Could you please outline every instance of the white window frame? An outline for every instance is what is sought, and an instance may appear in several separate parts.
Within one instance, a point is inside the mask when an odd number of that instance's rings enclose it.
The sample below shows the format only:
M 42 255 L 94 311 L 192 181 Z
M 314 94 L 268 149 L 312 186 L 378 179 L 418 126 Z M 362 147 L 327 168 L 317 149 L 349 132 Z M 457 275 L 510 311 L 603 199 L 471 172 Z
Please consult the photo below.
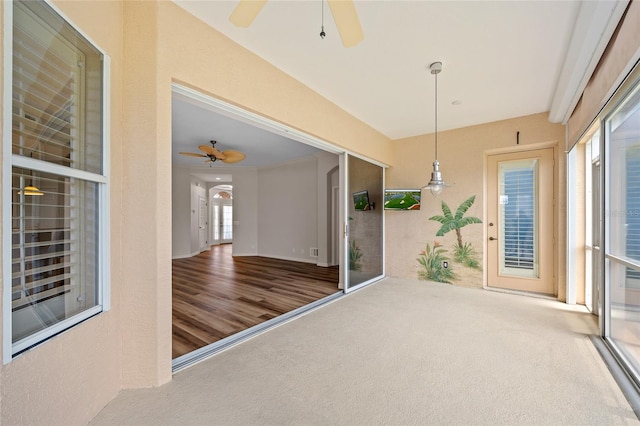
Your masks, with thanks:
M 90 317 L 110 309 L 110 232 L 109 228 L 110 216 L 110 196 L 109 183 L 110 159 L 110 57 L 85 33 L 54 5 L 48 0 L 41 0 L 54 11 L 99 51 L 103 55 L 102 108 L 102 162 L 103 170 L 101 174 L 87 172 L 12 154 L 12 109 L 13 1 L 4 1 L 3 44 L 3 98 L 2 183 L 2 270 L 3 295 L 2 342 L 3 364 L 7 364 L 18 354 L 86 320 Z M 48 173 L 77 178 L 98 184 L 98 198 L 99 202 L 98 217 L 98 301 L 97 305 L 32 335 L 18 346 L 12 343 L 11 266 L 12 259 L 11 240 L 12 167 L 24 167 Z

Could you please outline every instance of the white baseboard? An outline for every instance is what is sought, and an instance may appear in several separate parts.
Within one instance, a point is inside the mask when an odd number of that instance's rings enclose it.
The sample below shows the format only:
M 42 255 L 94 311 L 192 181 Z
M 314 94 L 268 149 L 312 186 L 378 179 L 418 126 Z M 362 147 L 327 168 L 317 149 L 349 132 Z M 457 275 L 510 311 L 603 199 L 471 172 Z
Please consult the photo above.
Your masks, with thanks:
M 250 256 L 259 256 L 259 254 L 254 252 L 248 252 L 244 253 L 233 253 L 234 258 L 235 257 Z
M 199 250 L 198 252 L 196 252 L 189 254 L 182 255 L 172 256 L 172 260 L 188 258 L 195 256 L 201 253 Z
M 301 258 L 291 257 L 276 255 L 262 253 L 252 254 L 238 254 L 234 253 L 234 257 L 239 256 L 258 256 L 275 259 L 291 261 L 307 263 L 316 264 L 316 261 L 312 259 L 306 258 Z

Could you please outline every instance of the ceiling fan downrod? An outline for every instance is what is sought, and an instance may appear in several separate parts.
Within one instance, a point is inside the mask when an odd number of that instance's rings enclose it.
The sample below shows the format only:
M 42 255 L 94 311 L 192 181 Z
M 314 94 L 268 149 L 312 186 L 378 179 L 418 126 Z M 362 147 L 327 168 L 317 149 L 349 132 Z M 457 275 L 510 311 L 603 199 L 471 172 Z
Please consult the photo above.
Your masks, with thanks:
M 324 39 L 326 35 L 325 31 L 324 30 L 324 0 L 321 0 L 321 30 L 320 35 L 321 39 Z

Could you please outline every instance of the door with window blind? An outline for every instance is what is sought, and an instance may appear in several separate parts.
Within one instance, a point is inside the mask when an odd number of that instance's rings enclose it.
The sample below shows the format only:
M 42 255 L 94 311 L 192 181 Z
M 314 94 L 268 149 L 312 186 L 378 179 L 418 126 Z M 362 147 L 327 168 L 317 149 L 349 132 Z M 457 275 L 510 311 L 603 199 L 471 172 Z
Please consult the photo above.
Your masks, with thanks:
M 554 294 L 553 251 L 554 246 L 553 205 L 554 188 L 553 181 L 553 148 L 548 148 L 521 152 L 488 156 L 487 187 L 487 260 L 487 286 L 547 294 Z

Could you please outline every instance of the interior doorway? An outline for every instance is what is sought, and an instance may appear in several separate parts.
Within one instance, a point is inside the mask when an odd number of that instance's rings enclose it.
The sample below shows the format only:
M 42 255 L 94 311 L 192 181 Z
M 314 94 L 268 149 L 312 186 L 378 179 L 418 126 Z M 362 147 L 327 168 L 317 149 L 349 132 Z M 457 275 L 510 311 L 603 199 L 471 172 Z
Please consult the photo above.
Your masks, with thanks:
M 487 187 L 487 286 L 493 287 L 546 294 L 554 294 L 553 233 L 553 203 L 554 195 L 553 164 L 554 152 L 553 148 L 534 150 L 488 156 Z

